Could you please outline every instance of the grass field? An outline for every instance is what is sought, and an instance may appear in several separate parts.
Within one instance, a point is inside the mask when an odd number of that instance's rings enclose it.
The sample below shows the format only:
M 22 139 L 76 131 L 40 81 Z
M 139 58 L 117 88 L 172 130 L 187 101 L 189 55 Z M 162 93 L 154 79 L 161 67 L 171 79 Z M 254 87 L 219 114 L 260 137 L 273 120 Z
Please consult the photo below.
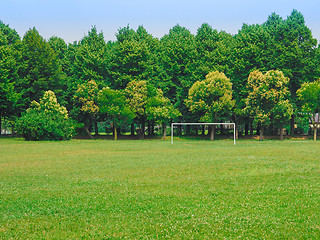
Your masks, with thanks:
M 276 239 L 320 239 L 320 142 L 304 141 L 269 141 L 241 140 L 234 146 L 231 140 L 219 141 L 176 141 L 174 145 L 159 140 L 137 141 L 78 140 L 64 142 L 26 142 L 21 139 L 4 139 L 0 140 L 0 239 L 68 239 L 120 239 L 124 238 L 135 239 L 235 239 L 239 238 Z

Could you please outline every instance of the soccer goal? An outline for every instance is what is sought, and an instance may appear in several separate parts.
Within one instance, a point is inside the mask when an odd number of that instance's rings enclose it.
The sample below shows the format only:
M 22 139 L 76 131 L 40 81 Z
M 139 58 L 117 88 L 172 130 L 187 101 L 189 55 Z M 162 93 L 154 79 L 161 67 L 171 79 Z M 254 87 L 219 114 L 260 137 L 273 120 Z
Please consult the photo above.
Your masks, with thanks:
M 234 146 L 236 143 L 236 138 L 235 123 L 172 123 L 171 126 L 171 144 L 173 144 L 173 137 L 174 133 L 173 135 L 174 126 L 181 125 L 185 126 L 186 125 L 226 125 L 233 126 L 234 140 Z

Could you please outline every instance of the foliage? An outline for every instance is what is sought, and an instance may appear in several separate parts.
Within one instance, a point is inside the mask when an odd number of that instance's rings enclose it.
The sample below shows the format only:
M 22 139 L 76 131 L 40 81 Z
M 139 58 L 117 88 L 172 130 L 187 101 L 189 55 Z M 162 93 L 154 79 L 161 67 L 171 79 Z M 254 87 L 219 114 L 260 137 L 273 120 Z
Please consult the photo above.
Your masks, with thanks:
M 114 90 L 107 87 L 108 88 L 104 88 L 100 91 L 99 92 L 97 101 L 98 101 L 100 112 L 103 116 L 104 113 L 108 119 L 109 118 L 112 122 L 116 133 L 116 129 L 118 125 L 122 122 L 128 122 L 130 123 L 134 118 L 134 114 L 132 110 L 126 104 L 126 99 L 123 93 L 124 92 L 122 92 L 118 90 Z M 117 135 L 115 133 L 115 140 L 117 139 Z
M 197 50 L 197 65 L 194 73 L 196 80 L 203 80 L 208 73 L 213 71 L 228 72 L 230 63 L 229 58 L 230 58 L 229 54 L 231 49 L 234 45 L 233 43 L 234 41 L 231 35 L 223 31 L 219 32 L 216 30 L 212 29 L 212 27 L 206 23 L 202 24 L 200 28 L 199 27 L 195 36 L 195 42 Z
M 62 72 L 59 64 L 59 60 L 57 55 L 46 41 L 40 35 L 38 31 L 34 28 L 28 31 L 23 38 L 22 43 L 22 65 L 20 69 L 19 73 L 22 77 L 20 81 L 18 82 L 19 90 L 22 94 L 22 98 L 25 107 L 32 101 L 40 98 L 44 93 L 46 91 L 50 89 L 54 91 L 58 96 L 62 96 L 62 80 L 61 76 Z
M 290 94 L 288 87 L 289 79 L 285 77 L 283 73 L 277 70 L 273 70 L 269 71 L 264 74 L 257 70 L 251 72 L 248 79 L 248 89 L 250 89 L 250 92 L 246 100 L 246 107 L 245 111 L 254 118 L 254 123 L 259 124 L 263 127 L 269 124 L 273 121 L 280 126 L 283 127 L 284 123 L 289 121 L 290 117 L 293 113 L 293 107 L 289 100 Z
M 169 98 L 174 105 L 182 114 L 183 119 L 190 119 L 192 117 L 185 107 L 184 101 L 188 94 L 188 91 L 195 81 L 194 72 L 196 68 L 197 56 L 197 51 L 195 37 L 185 28 L 177 25 L 170 29 L 169 34 L 168 34 L 161 38 L 160 43 L 159 59 L 162 71 L 161 72 L 161 83 L 160 87 L 163 91 L 165 97 Z
M 98 115 L 99 111 L 99 107 L 97 104 L 97 99 L 98 93 L 99 91 L 98 86 L 94 80 L 92 80 L 88 82 L 80 85 L 78 85 L 78 88 L 74 97 L 76 101 L 80 106 L 80 113 L 81 111 L 84 115 L 91 116 L 89 117 L 94 118 Z
M 147 81 L 141 81 L 143 80 L 139 81 L 133 81 L 129 82 L 125 90 L 127 101 L 129 107 L 134 110 L 135 114 L 140 118 L 146 118 L 146 111 L 148 100 L 154 95 L 156 91 L 154 87 L 150 85 L 147 84 Z
M 74 124 L 68 116 L 68 113 L 65 107 L 61 106 L 58 102 L 54 92 L 50 91 L 46 91 L 42 99 L 40 99 L 40 103 L 33 101 L 30 108 L 17 120 L 16 124 L 16 128 L 17 132 L 21 135 L 27 140 L 39 141 L 40 140 L 70 140 L 74 136 L 75 130 Z
M 108 65 L 110 82 L 110 86 L 116 89 L 124 89 L 128 83 L 134 80 L 138 81 L 142 80 L 147 81 L 157 82 L 157 68 L 156 51 L 160 42 L 153 37 L 141 26 L 139 26 L 136 32 L 128 26 L 120 29 L 116 35 L 118 40 L 113 47 L 110 56 L 110 61 Z
M 218 122 L 223 119 L 227 117 L 230 113 L 234 105 L 234 100 L 232 100 L 232 84 L 229 78 L 228 78 L 222 73 L 217 71 L 209 73 L 206 77 L 206 79 L 202 81 L 198 81 L 190 88 L 188 98 L 186 101 L 186 104 L 191 112 L 199 114 L 201 121 L 206 122 Z
M 316 140 L 316 134 L 317 128 L 319 127 L 319 123 L 320 101 L 320 79 L 318 80 L 313 82 L 307 83 L 302 84 L 301 88 L 297 90 L 297 95 L 299 99 L 302 106 L 302 112 L 308 115 L 309 119 L 313 126 L 314 130 L 315 138 L 314 140 Z
M 302 107 L 302 112 L 310 114 L 315 114 L 319 112 L 320 108 L 320 80 L 317 80 L 317 81 L 306 83 L 305 82 L 297 92 L 297 95 L 301 103 Z
M 19 53 L 16 48 L 16 45 L 19 44 L 19 39 L 15 39 L 16 34 L 10 34 L 10 28 L 0 22 L 0 117 L 10 117 L 17 114 L 15 112 L 18 107 L 18 102 L 21 94 L 17 91 L 16 86 L 19 79 L 18 70 L 19 72 L 19 64 L 17 61 L 19 58 Z

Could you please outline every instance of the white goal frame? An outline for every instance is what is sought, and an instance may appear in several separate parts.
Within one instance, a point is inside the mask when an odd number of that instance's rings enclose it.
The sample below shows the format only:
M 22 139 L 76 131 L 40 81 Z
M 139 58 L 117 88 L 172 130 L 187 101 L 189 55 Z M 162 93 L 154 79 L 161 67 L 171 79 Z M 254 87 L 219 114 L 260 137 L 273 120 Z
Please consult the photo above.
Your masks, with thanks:
M 233 126 L 234 136 L 234 145 L 236 145 L 236 128 L 235 123 L 172 123 L 171 126 L 171 144 L 173 144 L 173 127 L 176 125 L 231 125 Z

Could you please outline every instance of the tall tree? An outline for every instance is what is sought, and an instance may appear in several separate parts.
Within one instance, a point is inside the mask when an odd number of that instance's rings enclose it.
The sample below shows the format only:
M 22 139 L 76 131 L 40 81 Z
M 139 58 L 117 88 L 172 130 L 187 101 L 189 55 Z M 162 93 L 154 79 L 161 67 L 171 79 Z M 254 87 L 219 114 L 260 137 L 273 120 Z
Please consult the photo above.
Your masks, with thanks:
M 161 37 L 160 44 L 159 59 L 162 70 L 161 79 L 161 88 L 164 92 L 164 96 L 169 98 L 173 103 L 175 108 L 177 108 L 182 114 L 183 119 L 188 121 L 196 117 L 192 115 L 188 111 L 183 101 L 187 98 L 188 91 L 195 81 L 194 71 L 196 67 L 197 55 L 197 51 L 195 41 L 195 37 L 185 28 L 177 25 L 170 29 L 169 33 L 162 38 Z
M 14 30 L 9 28 L 9 26 L 4 24 L 0 21 L 0 135 L 1 133 L 1 126 L 2 118 L 4 117 L 8 118 L 12 117 L 17 109 L 20 96 L 16 89 L 16 85 L 19 78 L 18 72 L 19 68 L 19 63 L 20 53 L 18 49 L 20 42 L 19 36 Z
M 87 134 L 91 139 L 93 138 L 89 130 L 90 125 L 95 121 L 99 113 L 99 107 L 97 102 L 98 98 L 99 89 L 97 83 L 93 80 L 92 80 L 77 86 L 79 87 L 78 88 L 74 96 L 75 101 L 75 105 L 72 112 L 73 116 L 80 122 L 84 123 L 84 129 Z
M 143 139 L 145 134 L 145 126 L 146 120 L 151 120 L 158 121 L 165 124 L 165 121 L 179 115 L 179 112 L 175 111 L 170 103 L 167 98 L 163 97 L 163 93 L 160 89 L 156 89 L 151 83 L 143 80 L 138 81 L 132 80 L 134 81 L 129 82 L 125 90 L 125 94 L 127 98 L 127 103 L 130 108 L 135 112 L 136 118 L 140 123 L 139 139 Z
M 283 20 L 275 14 L 271 15 L 265 24 L 271 34 L 272 38 L 273 53 L 274 59 L 272 68 L 282 70 L 285 76 L 290 78 L 289 85 L 289 89 L 291 93 L 293 104 L 299 104 L 299 101 L 297 101 L 296 92 L 301 86 L 302 83 L 312 81 L 320 77 L 318 60 L 319 62 L 319 52 L 317 48 L 317 40 L 313 38 L 311 31 L 306 25 L 303 15 L 296 10 L 293 10 L 286 20 Z M 291 124 L 291 135 L 294 135 L 294 116 L 293 114 Z
M 205 80 L 195 82 L 191 88 L 190 87 L 188 98 L 185 102 L 191 112 L 197 114 L 201 116 L 200 121 L 205 122 L 218 122 L 221 120 L 226 118 L 231 115 L 231 112 L 234 105 L 234 100 L 232 100 L 232 84 L 229 78 L 226 77 L 225 74 L 216 71 L 208 74 Z M 214 140 L 214 132 L 215 128 L 212 127 L 210 138 L 210 140 Z
M 74 48 L 74 56 L 73 54 L 74 61 L 70 64 L 72 64 L 72 75 L 74 87 L 76 88 L 78 84 L 82 84 L 87 82 L 93 80 L 100 86 L 108 85 L 107 80 L 107 66 L 106 59 L 108 56 L 108 50 L 107 45 L 104 39 L 103 33 L 98 33 L 96 27 L 93 27 L 83 39 L 79 42 L 77 47 Z
M 47 90 L 53 90 L 56 94 L 58 98 L 61 97 L 62 93 L 61 88 L 62 84 L 61 79 L 61 71 L 58 57 L 48 43 L 43 39 L 35 28 L 28 30 L 23 38 L 22 43 L 22 50 L 23 48 L 22 56 L 23 66 L 21 67 L 19 72 L 22 78 L 19 84 L 19 89 L 22 93 L 22 98 L 24 102 L 24 106 L 27 107 L 30 102 L 34 100 L 38 100 Z
M 251 72 L 248 79 L 248 89 L 250 89 L 250 92 L 246 100 L 246 112 L 253 117 L 255 124 L 260 124 L 261 126 L 259 140 L 262 141 L 263 139 L 264 128 L 273 121 L 279 124 L 281 131 L 280 139 L 283 139 L 283 124 L 289 121 L 290 117 L 293 112 L 293 108 L 289 100 L 290 98 L 290 93 L 288 89 L 288 85 L 289 79 L 285 77 L 281 71 L 275 70 L 270 70 L 264 74 L 257 70 Z
M 319 121 L 320 101 L 320 80 L 316 81 L 302 84 L 301 88 L 297 90 L 297 95 L 299 99 L 302 106 L 302 112 L 308 114 L 310 122 L 312 123 L 312 125 L 314 132 L 314 141 L 316 141 L 317 137 L 317 129 L 318 129 L 320 125 Z
M 173 105 L 169 99 L 163 96 L 163 93 L 161 89 L 157 89 L 157 92 L 155 96 L 149 101 L 147 111 L 146 109 L 148 119 L 161 124 L 163 129 L 163 139 L 165 142 L 166 136 L 166 128 L 168 123 L 176 118 L 181 116 L 181 114 L 178 110 L 173 107 Z
M 108 65 L 109 73 L 109 77 L 111 81 L 111 86 L 116 89 L 124 89 L 128 83 L 134 80 L 138 81 L 142 80 L 155 82 L 157 78 L 156 69 L 156 52 L 158 41 L 154 38 L 141 26 L 139 26 L 136 32 L 128 26 L 120 29 L 117 34 L 117 42 L 113 45 L 109 66 Z
M 195 70 L 196 80 L 203 80 L 208 73 L 213 71 L 228 72 L 229 66 L 229 60 L 230 50 L 229 48 L 233 46 L 233 36 L 223 31 L 219 32 L 206 23 L 203 23 L 199 29 L 198 27 L 197 33 L 195 37 L 195 42 L 197 50 L 197 65 Z
M 124 95 L 124 93 L 119 90 L 115 90 L 108 88 L 110 87 L 104 87 L 99 93 L 98 97 L 98 101 L 100 112 L 103 116 L 105 114 L 107 118 L 108 118 L 112 121 L 114 132 L 114 140 L 117 140 L 117 128 L 120 123 L 125 121 L 130 123 L 134 118 L 134 114 L 132 110 L 132 109 L 127 106 L 126 99 Z

